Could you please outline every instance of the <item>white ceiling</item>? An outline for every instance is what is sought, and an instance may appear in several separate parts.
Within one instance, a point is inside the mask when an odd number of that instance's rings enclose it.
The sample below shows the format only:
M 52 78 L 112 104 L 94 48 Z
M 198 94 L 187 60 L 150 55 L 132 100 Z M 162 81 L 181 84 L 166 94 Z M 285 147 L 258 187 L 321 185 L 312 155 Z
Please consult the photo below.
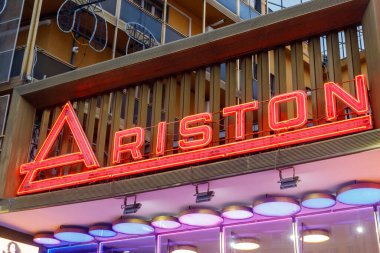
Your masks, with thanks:
M 379 164 L 380 154 L 380 149 L 342 157 L 309 163 L 295 166 L 297 175 L 301 180 L 297 188 L 280 190 L 278 182 L 279 178 L 277 171 L 268 171 L 218 180 L 211 182 L 211 190 L 215 191 L 215 197 L 208 203 L 201 205 L 219 209 L 226 205 L 233 203 L 243 203 L 249 205 L 256 199 L 267 194 L 272 195 L 287 195 L 299 198 L 307 192 L 320 191 L 327 191 L 334 192 L 342 185 L 354 180 L 380 182 Z M 0 214 L 0 225 L 26 233 L 33 234 L 39 231 L 53 231 L 61 225 L 81 225 L 88 226 L 95 223 L 104 222 L 110 223 L 120 216 L 122 212 L 121 207 L 123 200 L 111 198 L 102 200 L 24 211 Z M 196 206 L 194 195 L 195 191 L 194 186 L 189 185 L 174 188 L 138 194 L 137 199 L 142 204 L 142 208 L 138 211 L 137 215 L 149 219 L 159 214 L 169 214 L 176 215 L 189 206 Z

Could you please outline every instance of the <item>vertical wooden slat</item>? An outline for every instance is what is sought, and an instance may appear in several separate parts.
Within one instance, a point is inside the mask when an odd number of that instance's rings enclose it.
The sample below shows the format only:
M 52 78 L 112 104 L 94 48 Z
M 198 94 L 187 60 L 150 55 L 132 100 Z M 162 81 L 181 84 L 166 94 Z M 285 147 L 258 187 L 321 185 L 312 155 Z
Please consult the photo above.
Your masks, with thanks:
M 90 100 L 89 106 L 87 114 L 86 134 L 88 140 L 91 146 L 92 148 L 93 146 L 93 141 L 95 126 L 95 121 L 97 110 L 97 97 L 92 97 Z
M 45 109 L 42 114 L 40 128 L 38 143 L 37 150 L 39 150 L 44 142 L 46 138 L 49 124 L 50 113 L 50 109 Z
M 196 71 L 195 88 L 195 97 L 194 112 L 197 113 L 201 113 L 205 111 L 206 111 L 205 100 L 206 85 L 205 84 L 205 70 L 203 69 L 199 69 Z
M 360 54 L 359 50 L 357 34 L 357 30 L 356 26 L 345 29 L 345 40 L 346 44 L 348 75 L 350 80 L 354 80 L 355 76 L 361 74 Z M 349 90 L 351 94 L 355 94 L 355 85 L 353 81 L 350 82 Z
M 275 95 L 283 94 L 287 92 L 286 81 L 286 51 L 285 47 L 279 47 L 275 49 L 274 54 L 274 77 L 275 75 L 274 84 L 274 89 Z M 280 120 L 287 120 L 288 118 L 288 113 L 292 113 L 292 110 L 288 110 L 289 106 L 289 102 L 288 104 L 283 103 L 278 107 L 280 107 L 279 112 L 280 110 Z
M 157 136 L 157 126 L 158 124 L 161 120 L 162 104 L 163 88 L 163 84 L 161 80 L 158 80 L 154 83 L 153 88 L 153 98 L 152 111 L 152 115 L 151 126 L 152 124 L 151 132 L 150 145 L 151 149 L 150 153 L 154 153 L 156 149 L 157 141 L 156 142 Z
M 268 135 L 270 134 L 270 129 L 268 123 L 268 102 L 271 96 L 271 91 L 270 82 L 269 75 L 270 77 L 269 70 L 269 55 L 267 51 L 265 52 L 260 52 L 258 55 L 258 68 L 257 72 L 258 82 L 258 101 L 260 101 L 258 113 L 258 121 L 259 131 L 261 134 L 261 136 Z
M 78 114 L 77 114 L 79 122 L 80 122 L 83 128 L 84 128 L 84 121 L 85 105 L 86 105 L 85 100 L 82 100 L 78 101 Z
M 252 56 L 248 56 L 243 58 L 241 62 L 242 68 L 242 102 L 245 103 L 249 102 L 253 100 L 253 88 L 252 84 L 253 78 L 253 65 Z M 250 112 L 246 112 L 245 119 L 245 131 L 246 137 L 247 139 L 252 138 L 252 129 L 254 121 L 254 116 L 255 114 L 257 119 L 257 111 L 248 111 Z
M 305 90 L 304 66 L 303 61 L 303 46 L 302 42 L 297 42 L 291 45 L 291 58 L 292 78 L 293 90 Z
M 333 81 L 339 83 L 343 82 L 342 81 L 341 66 L 340 58 L 339 43 L 338 32 L 330 32 L 326 37 L 327 44 L 328 58 L 328 71 L 329 81 Z M 338 115 L 341 115 L 345 113 L 344 111 L 345 105 L 339 101 L 337 103 L 337 109 Z
M 120 129 L 121 119 L 122 99 L 123 95 L 121 91 L 118 91 L 114 93 L 114 101 L 113 106 L 112 119 L 110 131 L 109 145 L 108 150 L 109 157 L 108 161 L 108 165 L 112 165 L 113 144 L 114 140 L 114 134 Z
M 77 103 L 78 108 L 77 111 L 77 116 L 79 121 L 82 126 L 83 129 L 85 129 L 84 118 L 86 103 L 86 101 L 84 100 L 79 100 Z M 80 172 L 82 169 L 83 164 L 79 164 L 74 166 L 70 169 L 70 173 Z M 78 151 L 79 149 L 74 140 L 72 140 L 71 151 L 74 152 Z
M 104 166 L 106 161 L 104 160 L 105 154 L 105 148 L 107 131 L 108 119 L 109 106 L 110 98 L 110 94 L 103 94 L 101 98 L 100 112 L 99 115 L 98 127 L 96 145 L 96 154 L 98 161 L 101 166 Z
M 167 130 L 167 138 L 166 142 L 168 151 L 168 155 L 173 153 L 173 148 L 175 129 L 175 123 L 174 125 L 175 120 L 176 98 L 176 77 L 172 76 L 167 79 L 166 78 L 165 91 L 165 119 L 167 123 L 168 121 Z
M 147 124 L 148 105 L 149 101 L 148 102 L 149 90 L 149 86 L 146 84 L 144 84 L 140 86 L 139 102 L 138 107 L 138 115 L 137 124 L 139 127 L 146 128 Z
M 325 108 L 323 84 L 323 76 L 322 61 L 321 52 L 320 37 L 315 37 L 311 39 L 310 38 L 308 46 L 309 54 L 310 77 L 312 93 L 311 97 L 313 120 L 313 124 L 318 124 L 323 119 L 325 112 Z
M 125 111 L 124 128 L 127 129 L 133 127 L 134 125 L 133 121 L 134 117 L 135 98 L 135 87 L 129 87 L 127 90 L 126 98 L 126 102 L 125 107 L 126 105 Z
M 220 68 L 220 64 L 216 64 L 211 67 L 210 89 L 210 110 L 213 114 L 213 137 L 212 139 L 213 145 L 219 145 L 220 120 Z
M 236 62 L 235 60 L 231 60 L 226 63 L 226 106 L 229 106 L 236 105 L 237 80 L 236 71 Z M 226 134 L 225 136 L 226 142 L 232 142 L 234 141 L 235 133 L 235 118 L 231 116 L 225 118 L 225 128 Z
M 182 118 L 189 115 L 190 113 L 190 101 L 191 95 L 190 97 L 191 91 L 191 73 L 184 73 L 181 80 L 180 100 L 179 102 L 180 104 L 180 118 Z

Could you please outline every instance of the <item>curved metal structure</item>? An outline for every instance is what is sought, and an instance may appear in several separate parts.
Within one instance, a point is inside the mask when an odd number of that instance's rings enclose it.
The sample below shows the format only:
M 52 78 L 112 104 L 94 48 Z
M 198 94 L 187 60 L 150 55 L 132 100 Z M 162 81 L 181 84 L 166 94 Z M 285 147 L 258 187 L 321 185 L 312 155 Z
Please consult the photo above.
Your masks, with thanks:
M 128 37 L 128 40 L 126 46 L 126 54 L 128 54 L 128 48 L 131 41 L 132 40 L 139 44 L 145 49 L 157 46 L 160 44 L 149 29 L 142 25 L 138 23 L 134 22 L 130 22 L 126 24 L 126 33 Z

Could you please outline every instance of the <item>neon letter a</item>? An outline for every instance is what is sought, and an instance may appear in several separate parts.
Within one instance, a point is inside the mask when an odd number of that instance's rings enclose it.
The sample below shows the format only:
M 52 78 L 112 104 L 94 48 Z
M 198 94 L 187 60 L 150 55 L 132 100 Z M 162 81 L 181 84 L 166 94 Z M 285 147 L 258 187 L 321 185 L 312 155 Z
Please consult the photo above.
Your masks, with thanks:
M 20 174 L 26 174 L 26 175 L 18 191 L 19 194 L 24 190 L 26 185 L 32 182 L 38 171 L 46 169 L 59 167 L 61 166 L 77 164 L 83 162 L 87 168 L 92 169 L 100 167 L 95 155 L 89 143 L 83 130 L 72 106 L 70 102 L 67 102 L 63 108 L 46 139 L 37 154 L 33 162 L 21 165 Z M 80 151 L 74 153 L 61 155 L 54 157 L 47 157 L 51 149 L 58 137 L 65 123 L 68 125 L 73 135 L 75 141 Z

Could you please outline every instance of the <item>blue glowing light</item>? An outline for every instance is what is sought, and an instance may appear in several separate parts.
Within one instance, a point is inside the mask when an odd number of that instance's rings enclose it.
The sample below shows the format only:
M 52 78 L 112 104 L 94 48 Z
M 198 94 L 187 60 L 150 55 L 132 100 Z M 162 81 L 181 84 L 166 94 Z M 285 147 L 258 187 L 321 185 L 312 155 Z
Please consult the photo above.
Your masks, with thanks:
M 369 183 L 359 183 L 342 188 L 338 193 L 337 198 L 338 201 L 344 204 L 351 205 L 371 205 L 380 202 L 380 186 L 379 184 Z
M 80 243 L 89 242 L 95 239 L 94 238 L 94 237 L 86 233 L 84 233 L 76 231 L 62 231 L 60 232 L 56 232 L 54 235 L 55 238 L 59 240 L 69 242 L 76 243 Z
M 45 245 L 57 245 L 61 243 L 60 240 L 57 239 L 53 237 L 47 236 L 46 237 L 42 236 L 41 237 L 35 238 L 33 240 L 35 243 Z
M 122 220 L 118 221 L 113 224 L 112 229 L 117 232 L 126 234 L 135 235 L 145 235 L 150 234 L 154 232 L 154 227 L 152 227 L 149 223 L 145 222 L 140 222 L 139 220 L 135 219 L 129 219 L 131 220 L 126 219 L 128 220 Z
M 331 194 L 317 193 L 313 193 L 315 194 L 310 194 L 305 196 L 302 201 L 301 203 L 303 207 L 309 208 L 312 209 L 319 209 L 328 208 L 334 206 L 336 203 L 334 196 L 330 195 Z
M 280 217 L 284 217 L 293 215 L 297 213 L 301 210 L 301 208 L 298 203 L 294 200 L 290 198 L 284 197 L 275 197 L 271 198 L 268 198 L 261 201 L 256 202 L 253 209 L 255 213 L 256 213 L 263 216 Z
M 115 231 L 106 229 L 92 229 L 94 230 L 90 230 L 89 233 L 90 234 L 93 236 L 100 237 L 113 237 L 117 235 L 117 233 Z

